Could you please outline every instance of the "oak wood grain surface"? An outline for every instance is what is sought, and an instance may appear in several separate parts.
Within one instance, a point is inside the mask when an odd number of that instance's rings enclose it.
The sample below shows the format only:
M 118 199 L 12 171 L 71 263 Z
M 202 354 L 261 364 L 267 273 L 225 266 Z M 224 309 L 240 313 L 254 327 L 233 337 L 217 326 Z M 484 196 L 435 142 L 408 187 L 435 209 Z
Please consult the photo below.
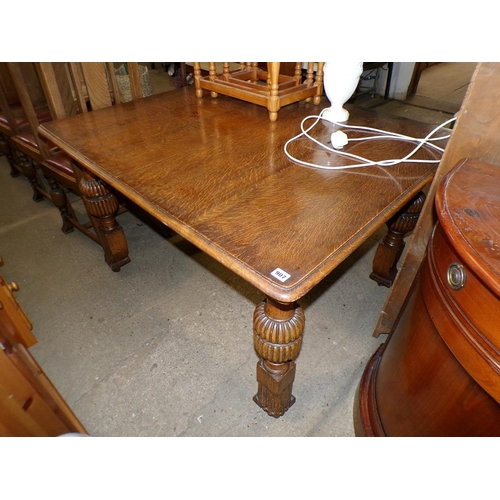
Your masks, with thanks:
M 299 133 L 301 120 L 330 104 L 325 98 L 319 106 L 304 102 L 282 108 L 278 122 L 269 122 L 266 109 L 225 96 L 197 98 L 194 89 L 187 87 L 132 102 L 44 124 L 39 129 L 41 135 L 57 145 L 79 164 L 121 192 L 134 202 L 272 298 L 286 302 L 295 301 L 306 293 L 343 260 L 432 179 L 436 164 L 402 164 L 391 167 L 367 167 L 345 171 L 326 171 L 298 165 L 287 158 L 283 150 L 285 142 Z M 350 124 L 371 126 L 422 138 L 434 127 L 403 118 L 384 116 L 373 111 L 351 108 Z M 414 147 L 395 140 L 379 140 L 347 145 L 344 150 L 376 160 L 402 157 Z M 352 161 L 330 154 L 302 137 L 289 148 L 292 153 L 303 160 L 332 165 L 345 165 Z M 313 132 L 314 136 L 328 143 L 334 124 L 320 122 Z M 278 268 L 291 275 L 287 281 L 281 282 L 270 274 Z M 425 147 L 416 157 L 437 158 L 439 154 Z

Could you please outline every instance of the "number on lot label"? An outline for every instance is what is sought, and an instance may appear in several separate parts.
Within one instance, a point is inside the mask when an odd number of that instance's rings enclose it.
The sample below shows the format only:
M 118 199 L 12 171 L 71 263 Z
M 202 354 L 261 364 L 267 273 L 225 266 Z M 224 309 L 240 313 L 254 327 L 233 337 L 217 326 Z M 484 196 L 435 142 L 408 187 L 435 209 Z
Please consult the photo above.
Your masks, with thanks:
M 284 282 L 289 279 L 291 275 L 279 268 L 276 268 L 272 273 L 271 271 L 271 275 L 279 280 L 279 281 Z

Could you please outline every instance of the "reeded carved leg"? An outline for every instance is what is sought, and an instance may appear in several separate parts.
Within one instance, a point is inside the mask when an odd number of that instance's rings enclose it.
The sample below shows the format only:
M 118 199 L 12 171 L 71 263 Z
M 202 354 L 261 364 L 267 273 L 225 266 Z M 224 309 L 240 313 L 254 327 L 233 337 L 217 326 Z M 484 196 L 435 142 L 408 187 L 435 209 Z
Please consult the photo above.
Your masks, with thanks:
M 48 183 L 50 188 L 50 193 L 51 199 L 55 206 L 59 209 L 63 223 L 61 230 L 66 234 L 71 232 L 74 230 L 74 226 L 71 221 L 72 215 L 69 208 L 69 203 L 66 196 L 64 190 L 60 184 L 50 177 L 46 177 Z
M 402 253 L 405 245 L 404 239 L 405 235 L 414 229 L 423 206 L 425 199 L 425 194 L 421 192 L 397 214 L 387 222 L 388 231 L 384 238 L 378 247 L 374 258 L 373 267 L 373 271 L 369 277 L 384 287 L 391 287 L 397 273 L 397 264 Z
M 101 180 L 93 177 L 87 173 L 75 168 L 75 172 L 78 176 L 79 187 L 81 195 L 88 213 L 92 221 L 105 255 L 105 260 L 112 270 L 116 272 L 124 265 L 130 262 L 128 254 L 128 245 L 122 228 L 116 220 L 119 204 L 116 197 Z
M 27 178 L 30 183 L 33 190 L 33 201 L 38 202 L 42 200 L 43 196 L 40 191 L 40 185 L 37 172 L 36 166 L 32 159 L 24 153 L 18 152 L 19 164 L 21 169 L 23 173 Z
M 271 416 L 277 418 L 283 415 L 295 402 L 295 398 L 292 394 L 292 388 L 295 375 L 295 360 L 298 356 L 301 348 L 305 318 L 303 310 L 296 303 L 282 303 L 268 297 L 256 307 L 254 314 L 254 344 L 256 351 L 260 358 L 257 367 L 258 392 L 253 398 L 255 402 Z

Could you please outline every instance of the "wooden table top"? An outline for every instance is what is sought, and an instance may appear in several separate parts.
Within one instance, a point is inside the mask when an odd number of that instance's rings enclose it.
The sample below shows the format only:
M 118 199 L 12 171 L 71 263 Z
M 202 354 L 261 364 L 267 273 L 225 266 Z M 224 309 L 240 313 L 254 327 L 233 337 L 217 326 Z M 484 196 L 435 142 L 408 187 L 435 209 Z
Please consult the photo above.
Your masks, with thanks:
M 325 98 L 319 106 L 304 102 L 283 107 L 276 122 L 269 122 L 267 109 L 225 96 L 197 98 L 192 86 L 124 104 L 44 124 L 40 128 L 40 134 L 58 146 L 80 164 L 217 260 L 274 299 L 289 302 L 299 299 L 331 271 L 428 183 L 436 168 L 435 164 L 402 164 L 391 167 L 371 167 L 342 171 L 326 171 L 298 165 L 287 158 L 283 150 L 285 142 L 299 133 L 301 120 L 329 105 Z M 403 118 L 386 116 L 375 112 L 350 107 L 350 124 L 369 126 L 423 138 L 434 127 Z M 399 141 L 381 140 L 347 145 L 344 150 L 376 160 L 402 157 L 414 148 Z M 353 161 L 330 155 L 302 137 L 289 148 L 293 154 L 308 161 L 340 165 Z M 332 124 L 321 122 L 313 132 L 314 136 L 327 142 L 334 128 Z M 278 268 L 291 276 L 285 282 L 271 275 Z M 420 158 L 439 157 L 432 149 L 419 151 Z

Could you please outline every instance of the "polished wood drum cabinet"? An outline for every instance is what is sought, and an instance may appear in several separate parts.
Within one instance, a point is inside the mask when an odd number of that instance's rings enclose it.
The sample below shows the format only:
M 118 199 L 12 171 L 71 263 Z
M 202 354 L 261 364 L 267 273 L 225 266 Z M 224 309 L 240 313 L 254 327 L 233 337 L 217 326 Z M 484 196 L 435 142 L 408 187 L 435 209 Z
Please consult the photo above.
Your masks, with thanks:
M 467 159 L 460 162 L 444 179 L 436 196 L 437 224 L 428 245 L 426 256 L 396 327 L 385 343 L 381 345 L 369 362 L 358 387 L 354 405 L 354 423 L 356 436 L 500 436 L 500 167 L 473 160 Z

